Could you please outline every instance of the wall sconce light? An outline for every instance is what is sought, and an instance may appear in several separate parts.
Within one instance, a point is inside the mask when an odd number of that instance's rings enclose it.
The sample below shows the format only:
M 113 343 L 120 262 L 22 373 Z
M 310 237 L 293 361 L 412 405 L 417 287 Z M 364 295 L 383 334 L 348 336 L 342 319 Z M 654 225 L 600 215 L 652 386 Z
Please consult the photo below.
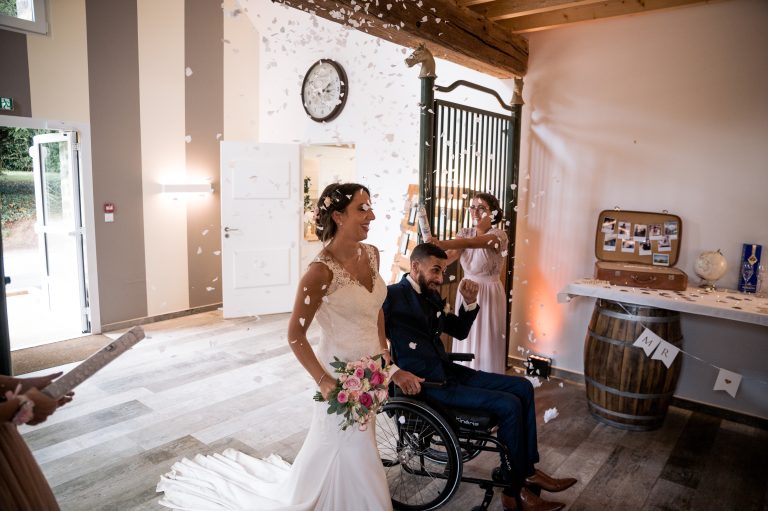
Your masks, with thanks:
M 187 193 L 196 194 L 200 194 L 213 193 L 213 189 L 210 183 L 169 183 L 165 184 L 161 184 L 161 193 L 185 194 Z
M 551 358 L 533 354 L 528 356 L 527 360 L 525 364 L 526 368 L 526 374 L 530 376 L 539 376 L 548 380 L 551 372 L 551 365 L 552 361 Z

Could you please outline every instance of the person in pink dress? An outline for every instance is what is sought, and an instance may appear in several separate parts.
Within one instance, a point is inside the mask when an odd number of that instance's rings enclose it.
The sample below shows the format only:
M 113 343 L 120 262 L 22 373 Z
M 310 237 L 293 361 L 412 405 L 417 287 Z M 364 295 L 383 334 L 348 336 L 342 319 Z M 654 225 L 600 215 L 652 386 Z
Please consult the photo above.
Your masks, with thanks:
M 476 319 L 466 340 L 453 339 L 452 351 L 458 353 L 475 353 L 475 359 L 467 364 L 474 369 L 503 375 L 506 370 L 506 295 L 500 279 L 504 261 L 508 248 L 508 238 L 506 232 L 499 228 L 503 215 L 497 197 L 487 193 L 476 193 L 473 198 L 470 208 L 473 227 L 461 229 L 454 240 L 430 240 L 447 252 L 449 264 L 459 258 L 465 277 L 479 283 L 479 291 L 477 301 L 482 311 Z M 455 310 L 459 310 L 463 298 L 457 292 Z

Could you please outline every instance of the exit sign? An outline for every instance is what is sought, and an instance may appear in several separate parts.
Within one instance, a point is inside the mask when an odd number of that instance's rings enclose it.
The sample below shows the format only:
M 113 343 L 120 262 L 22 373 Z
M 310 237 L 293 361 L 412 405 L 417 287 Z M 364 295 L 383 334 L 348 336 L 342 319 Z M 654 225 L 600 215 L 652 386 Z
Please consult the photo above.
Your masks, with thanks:
M 0 97 L 0 110 L 4 110 L 8 111 L 13 110 L 13 100 L 12 98 Z

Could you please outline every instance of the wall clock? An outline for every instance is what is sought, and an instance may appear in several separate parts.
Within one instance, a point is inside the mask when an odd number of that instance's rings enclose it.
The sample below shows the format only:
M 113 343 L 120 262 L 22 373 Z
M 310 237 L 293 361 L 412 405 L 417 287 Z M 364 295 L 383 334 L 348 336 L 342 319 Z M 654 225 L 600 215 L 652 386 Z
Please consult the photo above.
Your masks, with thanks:
M 342 66 L 330 59 L 321 59 L 311 66 L 305 75 L 302 87 L 302 101 L 305 111 L 316 122 L 327 122 L 332 120 L 340 114 L 346 102 L 348 87 L 346 74 Z

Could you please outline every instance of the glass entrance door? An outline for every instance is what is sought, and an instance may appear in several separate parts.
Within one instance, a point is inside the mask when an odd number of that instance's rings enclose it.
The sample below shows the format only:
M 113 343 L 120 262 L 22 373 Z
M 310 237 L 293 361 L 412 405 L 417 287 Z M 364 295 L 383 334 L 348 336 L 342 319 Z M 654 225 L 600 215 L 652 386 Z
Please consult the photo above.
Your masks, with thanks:
M 5 273 L 12 277 L 13 287 L 19 287 L 18 292 L 7 293 L 10 345 L 13 350 L 79 336 L 90 331 L 90 324 L 86 280 L 79 170 L 79 150 L 76 131 L 34 135 L 30 153 L 32 157 L 35 204 L 34 234 L 37 242 L 35 248 L 16 254 L 7 250 Z

